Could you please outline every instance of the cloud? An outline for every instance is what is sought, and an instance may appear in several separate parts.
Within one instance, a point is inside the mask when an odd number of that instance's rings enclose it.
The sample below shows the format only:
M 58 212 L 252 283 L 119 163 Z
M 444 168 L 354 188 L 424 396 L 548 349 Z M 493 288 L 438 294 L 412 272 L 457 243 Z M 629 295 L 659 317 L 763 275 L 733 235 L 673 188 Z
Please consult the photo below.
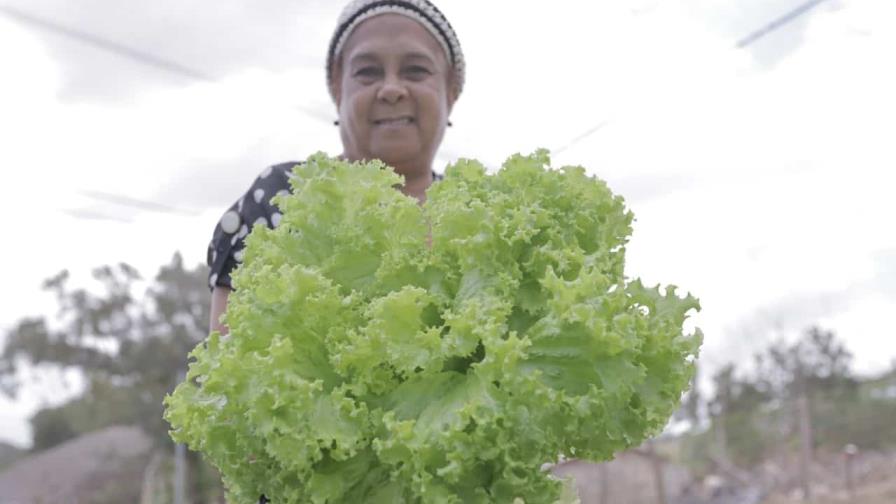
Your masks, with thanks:
M 111 0 L 84 0 L 75 4 L 62 0 L 10 0 L 4 5 L 41 22 L 23 24 L 36 33 L 62 71 L 63 78 L 59 93 L 65 101 L 109 101 L 127 102 L 148 91 L 192 83 L 194 79 L 139 62 L 72 34 L 76 32 L 163 60 L 217 80 L 249 68 L 277 71 L 299 67 L 321 69 L 324 63 L 327 42 L 341 6 L 341 2 L 269 0 L 261 4 L 244 0 L 221 0 L 213 6 L 164 0 L 148 3 L 124 3 Z M 710 27 L 724 39 L 733 41 L 798 5 L 803 0 L 759 0 L 747 3 L 702 0 L 698 2 L 683 2 L 675 8 L 686 12 L 702 25 Z M 601 17 L 618 21 L 618 16 L 591 16 L 579 1 L 561 3 L 551 15 L 521 6 L 515 9 L 516 18 L 530 18 L 535 23 L 520 23 L 518 19 L 502 28 L 503 36 L 521 40 L 513 25 L 530 28 L 543 23 L 584 24 L 577 33 L 590 36 L 600 32 L 616 33 L 615 27 L 601 22 Z M 493 6 L 476 5 L 482 15 L 475 15 L 466 1 L 444 0 L 438 3 L 458 27 L 464 41 L 482 35 L 490 37 L 493 30 L 484 30 L 478 21 L 484 16 L 504 15 L 507 4 L 495 1 Z M 772 64 L 799 47 L 810 13 L 752 47 L 751 51 L 758 61 Z M 648 19 L 664 9 L 656 2 L 636 2 L 613 9 L 632 19 Z M 69 31 L 69 35 L 60 34 L 60 29 Z
M 187 3 L 174 0 L 160 0 L 152 2 L 119 2 L 112 0 L 84 0 L 74 3 L 64 0 L 14 0 L 5 2 L 5 6 L 55 25 L 79 32 L 186 67 L 217 80 L 249 68 L 276 70 L 299 67 L 323 68 L 326 39 L 335 21 L 339 6 L 323 0 L 249 2 L 244 0 L 223 0 L 213 3 Z M 62 35 L 56 30 L 29 23 L 61 70 L 63 76 L 60 97 L 67 101 L 130 101 L 146 91 L 189 84 L 192 79 L 143 64 L 75 37 Z M 324 86 L 322 75 L 319 84 Z
M 876 270 L 870 285 L 880 293 L 892 299 L 896 299 L 896 248 L 881 251 L 876 254 Z
M 891 324 L 887 320 L 896 300 L 896 249 L 890 249 L 871 254 L 875 259 L 873 270 L 869 275 L 831 290 L 816 292 L 791 293 L 774 300 L 769 300 L 749 313 L 744 314 L 725 328 L 728 339 L 727 355 L 741 356 L 754 352 L 780 339 L 793 339 L 801 335 L 805 329 L 815 325 L 834 331 L 859 358 L 858 372 L 875 372 L 887 368 L 896 357 L 896 351 L 889 345 L 881 345 L 881 338 L 892 338 Z
M 753 0 L 749 2 L 706 0 L 685 0 L 679 3 L 694 16 L 721 36 L 732 40 L 732 44 L 765 27 L 787 14 L 807 5 L 807 0 Z M 770 68 L 780 63 L 800 48 L 804 41 L 807 28 L 817 15 L 839 9 L 843 2 L 839 0 L 829 0 L 808 10 L 772 31 L 748 46 L 748 52 L 761 67 Z
M 777 334 L 792 334 L 814 322 L 828 324 L 847 337 L 862 369 L 874 369 L 896 352 L 891 343 L 881 343 L 881 330 L 889 325 L 886 314 L 893 310 L 891 258 L 878 252 L 893 249 L 896 239 L 888 230 L 896 203 L 887 193 L 896 183 L 889 119 L 896 114 L 896 100 L 888 89 L 896 88 L 896 73 L 891 66 L 878 64 L 896 44 L 896 38 L 883 22 L 896 14 L 893 4 L 857 2 L 818 11 L 804 29 L 802 45 L 771 68 L 725 56 L 711 61 L 714 34 L 702 34 L 704 51 L 678 51 L 682 74 L 663 74 L 663 64 L 648 64 L 656 89 L 642 95 L 642 106 L 620 112 L 612 128 L 570 150 L 568 157 L 579 157 L 584 164 L 599 167 L 610 181 L 631 177 L 660 180 L 670 175 L 696 181 L 630 201 L 638 218 L 628 257 L 629 271 L 655 282 L 673 281 L 700 296 L 704 310 L 694 319 L 708 334 L 703 357 L 710 367 L 752 354 Z
M 222 211 L 247 190 L 256 176 L 266 167 L 280 162 L 297 161 L 304 155 L 295 145 L 299 143 L 297 138 L 292 148 L 269 139 L 265 139 L 249 147 L 244 151 L 230 158 L 192 160 L 189 165 L 165 178 L 156 190 L 153 199 L 170 204 L 188 201 L 193 207 L 216 209 Z
M 710 367 L 751 353 L 765 341 L 737 331 L 772 318 L 797 329 L 814 319 L 850 336 L 849 344 L 866 367 L 896 351 L 874 328 L 888 327 L 894 301 L 896 236 L 889 232 L 896 209 L 891 117 L 896 116 L 896 69 L 888 65 L 896 35 L 886 23 L 896 16 L 896 2 L 829 2 L 746 51 L 733 50 L 736 39 L 799 3 L 714 1 L 611 3 L 562 2 L 549 12 L 526 3 L 512 4 L 513 21 L 496 28 L 482 19 L 507 19 L 509 2 L 439 1 L 458 31 L 468 58 L 468 85 L 458 103 L 435 168 L 458 156 L 479 158 L 494 168 L 511 153 L 562 146 L 605 121 L 608 125 L 555 156 L 555 163 L 584 165 L 624 196 L 638 218 L 628 252 L 627 272 L 650 283 L 674 283 L 700 297 L 704 310 L 693 319 L 707 334 L 704 356 Z M 66 266 L 74 272 L 122 259 L 150 273 L 180 248 L 189 263 L 200 262 L 217 219 L 266 165 L 341 149 L 320 64 L 300 65 L 304 53 L 321 60 L 339 3 L 267 1 L 264 6 L 227 0 L 212 7 L 163 1 L 137 4 L 103 1 L 17 0 L 11 3 L 212 74 L 216 82 L 186 82 L 32 29 L 0 16 L 0 56 L 8 68 L 0 95 L 1 165 L 9 167 L 0 197 L 7 209 L 5 261 L 11 264 L 0 299 L 9 316 L 40 311 L 39 279 Z M 196 216 L 173 214 L 85 197 L 81 190 L 196 212 Z M 130 223 L 71 217 L 71 208 L 129 219 Z M 773 59 L 755 52 L 775 48 Z
M 609 187 L 616 193 L 624 196 L 629 205 L 665 196 L 674 192 L 679 192 L 691 188 L 702 183 L 697 177 L 670 173 L 669 174 L 625 176 L 609 180 Z
M 99 191 L 81 191 L 81 194 L 97 201 L 109 203 L 114 205 L 127 207 L 135 209 L 178 215 L 197 215 L 197 212 L 149 201 L 142 200 L 118 194 L 107 193 Z
M 130 218 L 105 212 L 103 207 L 93 207 L 95 208 L 85 207 L 87 208 L 82 208 L 62 210 L 61 212 L 77 219 L 99 220 L 100 221 L 107 220 L 122 223 L 131 223 L 134 221 Z

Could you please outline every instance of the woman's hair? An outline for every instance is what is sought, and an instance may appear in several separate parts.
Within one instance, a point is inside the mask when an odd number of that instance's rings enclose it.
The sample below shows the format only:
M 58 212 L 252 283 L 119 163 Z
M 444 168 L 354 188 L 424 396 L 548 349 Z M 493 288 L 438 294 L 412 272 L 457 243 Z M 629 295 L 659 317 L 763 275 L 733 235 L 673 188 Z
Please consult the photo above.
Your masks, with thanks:
M 458 94 L 462 90 L 465 78 L 465 61 L 457 35 L 451 25 L 439 9 L 427 0 L 354 0 L 343 9 L 329 45 L 326 65 L 327 85 L 332 89 L 334 68 L 343 46 L 354 29 L 363 21 L 377 15 L 394 13 L 406 16 L 418 22 L 430 32 L 441 46 L 453 71 Z

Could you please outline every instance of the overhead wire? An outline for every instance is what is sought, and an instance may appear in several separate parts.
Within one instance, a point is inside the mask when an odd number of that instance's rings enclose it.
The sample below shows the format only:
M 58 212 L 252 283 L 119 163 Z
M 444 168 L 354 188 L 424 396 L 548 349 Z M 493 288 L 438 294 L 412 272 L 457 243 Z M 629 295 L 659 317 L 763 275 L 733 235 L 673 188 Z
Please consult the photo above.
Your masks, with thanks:
M 213 82 L 214 78 L 185 66 L 154 55 L 92 34 L 87 32 L 68 27 L 17 9 L 0 5 L 0 12 L 20 22 L 76 40 L 80 42 L 118 55 L 155 68 L 193 80 Z
M 77 41 L 95 48 L 109 52 L 144 65 L 189 79 L 209 83 L 217 82 L 215 78 L 205 73 L 167 59 L 82 30 L 76 29 L 12 7 L 0 5 L 0 13 L 18 21 Z M 321 111 L 295 104 L 295 108 L 321 122 L 328 123 L 332 120 Z
M 74 29 L 7 6 L 0 5 L 0 12 L 14 19 L 79 41 L 155 68 L 195 80 L 207 82 L 215 82 L 212 77 L 183 65 L 80 30 Z M 736 42 L 735 48 L 743 49 L 793 21 L 828 0 L 810 0 L 764 25 Z M 561 146 L 551 150 L 552 155 L 562 153 L 610 125 L 610 119 L 604 119 Z M 323 122 L 330 122 L 318 111 L 296 106 L 310 116 Z M 116 202 L 128 205 L 135 204 L 137 200 L 122 195 Z M 140 207 L 145 210 L 153 210 L 146 203 L 142 201 Z M 94 197 L 98 192 L 83 191 L 86 196 Z M 158 208 L 154 210 L 169 212 L 173 209 Z M 177 213 L 183 211 L 174 209 Z
M 734 47 L 737 49 L 742 49 L 749 46 L 773 32 L 792 22 L 800 16 L 807 13 L 822 3 L 829 0 L 811 0 L 802 4 L 796 8 L 778 17 L 759 28 L 749 33 L 748 35 L 737 41 Z M 610 119 L 605 119 L 574 138 L 562 146 L 552 150 L 551 153 L 555 155 L 567 150 L 597 132 L 601 130 L 610 123 Z
M 85 31 L 73 28 L 7 5 L 0 5 L 0 13 L 14 20 L 76 41 L 152 68 L 195 81 L 214 83 L 216 79 L 205 73 L 158 56 Z M 184 215 L 197 215 L 197 212 L 181 209 L 158 203 L 139 199 L 128 196 L 99 191 L 81 190 L 80 194 L 91 199 L 151 212 Z M 293 107 L 319 121 L 327 123 L 331 120 L 320 111 L 297 105 Z M 67 210 L 63 212 L 78 218 L 101 218 L 96 213 Z
M 97 200 L 124 206 L 130 206 L 142 210 L 146 210 L 161 213 L 186 216 L 198 216 L 199 212 L 179 208 L 154 202 L 102 191 L 97 191 L 83 190 L 79 192 L 84 196 Z
M 585 131 L 562 146 L 552 150 L 550 154 L 556 155 L 566 150 L 602 129 L 611 123 L 609 119 L 605 119 L 596 125 Z
M 775 19 L 741 39 L 735 45 L 736 48 L 742 49 L 754 43 L 769 34 L 787 24 L 828 0 L 811 0 L 802 4 L 793 10 Z

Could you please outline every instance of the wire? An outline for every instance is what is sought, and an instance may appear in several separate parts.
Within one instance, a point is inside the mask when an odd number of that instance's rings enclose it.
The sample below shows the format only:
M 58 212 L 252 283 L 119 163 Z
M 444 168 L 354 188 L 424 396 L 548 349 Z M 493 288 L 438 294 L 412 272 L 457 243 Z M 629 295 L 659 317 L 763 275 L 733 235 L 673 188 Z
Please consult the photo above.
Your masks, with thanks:
M 210 83 L 216 82 L 214 78 L 204 73 L 140 50 L 76 29 L 6 6 L 0 5 L 0 12 L 15 20 L 68 38 L 93 47 L 154 68 L 192 80 Z M 150 212 L 195 216 L 197 213 L 149 201 L 141 200 L 128 196 L 97 191 L 83 190 L 81 194 L 93 199 L 123 206 L 127 206 Z M 64 210 L 64 212 L 76 218 L 126 221 L 99 214 L 81 210 Z M 294 105 L 294 108 L 319 121 L 329 124 L 330 118 L 320 110 Z
M 165 213 L 187 216 L 198 216 L 198 212 L 176 208 L 171 206 L 121 195 L 99 191 L 87 190 L 83 190 L 79 192 L 85 196 L 96 200 L 123 206 L 128 206 L 144 210 Z
M 16 20 L 59 35 L 70 38 L 94 47 L 160 70 L 193 80 L 212 83 L 217 80 L 206 74 L 175 62 L 170 61 L 163 58 L 92 34 L 56 23 L 22 11 L 5 6 L 0 6 L 0 12 Z M 299 105 L 293 105 L 294 108 L 317 120 L 327 124 L 332 120 L 325 111 Z
M 138 62 L 150 66 L 191 79 L 211 82 L 215 79 L 202 73 L 151 54 L 78 30 L 61 25 L 6 6 L 0 6 L 0 12 L 21 22 L 61 35 Z
M 772 32 L 791 22 L 799 16 L 808 12 L 827 0 L 810 0 L 791 11 L 770 22 L 737 42 L 735 48 L 744 48 L 748 46 Z M 563 146 L 551 151 L 553 156 L 566 150 L 605 127 L 610 121 L 606 119 L 597 125 L 586 131 Z
M 791 11 L 772 21 L 766 25 L 748 35 L 736 43 L 736 48 L 744 48 L 748 46 L 772 32 L 789 23 L 801 15 L 809 11 L 827 0 L 810 0 Z
M 556 155 L 568 149 L 583 140 L 606 127 L 610 123 L 610 119 L 605 119 L 593 127 L 587 130 L 564 145 L 551 151 L 551 155 Z
M 109 221 L 126 224 L 134 223 L 132 219 L 115 216 L 109 214 L 86 209 L 60 209 L 60 211 L 74 218 L 84 220 Z
M 78 30 L 64 26 L 6 6 L 0 6 L 0 12 L 19 21 L 59 34 L 156 68 L 188 78 L 212 83 L 214 79 L 202 73 L 151 54 Z M 751 33 L 736 43 L 736 48 L 745 48 L 811 10 L 827 0 L 810 0 Z M 118 198 L 115 204 L 130 205 L 144 209 L 166 212 L 181 212 L 183 211 L 158 205 L 154 208 L 150 208 L 154 203 L 144 202 L 127 197 L 106 194 L 101 198 L 97 192 L 90 194 L 84 193 L 96 199 L 103 199 L 112 202 L 113 197 Z M 551 151 L 554 156 L 565 151 L 603 129 L 611 122 L 605 119 L 563 145 Z M 294 107 L 323 122 L 329 122 L 328 118 L 321 111 L 298 106 Z

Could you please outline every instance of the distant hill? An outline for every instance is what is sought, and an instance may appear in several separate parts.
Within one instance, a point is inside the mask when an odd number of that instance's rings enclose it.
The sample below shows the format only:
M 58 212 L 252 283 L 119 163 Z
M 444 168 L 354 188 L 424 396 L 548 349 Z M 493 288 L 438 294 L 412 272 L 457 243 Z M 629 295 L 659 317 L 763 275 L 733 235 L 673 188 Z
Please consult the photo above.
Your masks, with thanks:
M 25 451 L 5 442 L 0 442 L 0 470 L 2 470 L 23 455 Z
M 46 503 L 77 502 L 104 502 L 113 489 L 109 485 L 127 485 L 128 488 L 115 488 L 115 495 L 130 495 L 126 502 L 139 502 L 141 477 L 151 450 L 151 441 L 139 428 L 132 426 L 113 426 L 86 434 L 36 454 L 24 455 L 0 472 L 0 504 L 42 502 Z

